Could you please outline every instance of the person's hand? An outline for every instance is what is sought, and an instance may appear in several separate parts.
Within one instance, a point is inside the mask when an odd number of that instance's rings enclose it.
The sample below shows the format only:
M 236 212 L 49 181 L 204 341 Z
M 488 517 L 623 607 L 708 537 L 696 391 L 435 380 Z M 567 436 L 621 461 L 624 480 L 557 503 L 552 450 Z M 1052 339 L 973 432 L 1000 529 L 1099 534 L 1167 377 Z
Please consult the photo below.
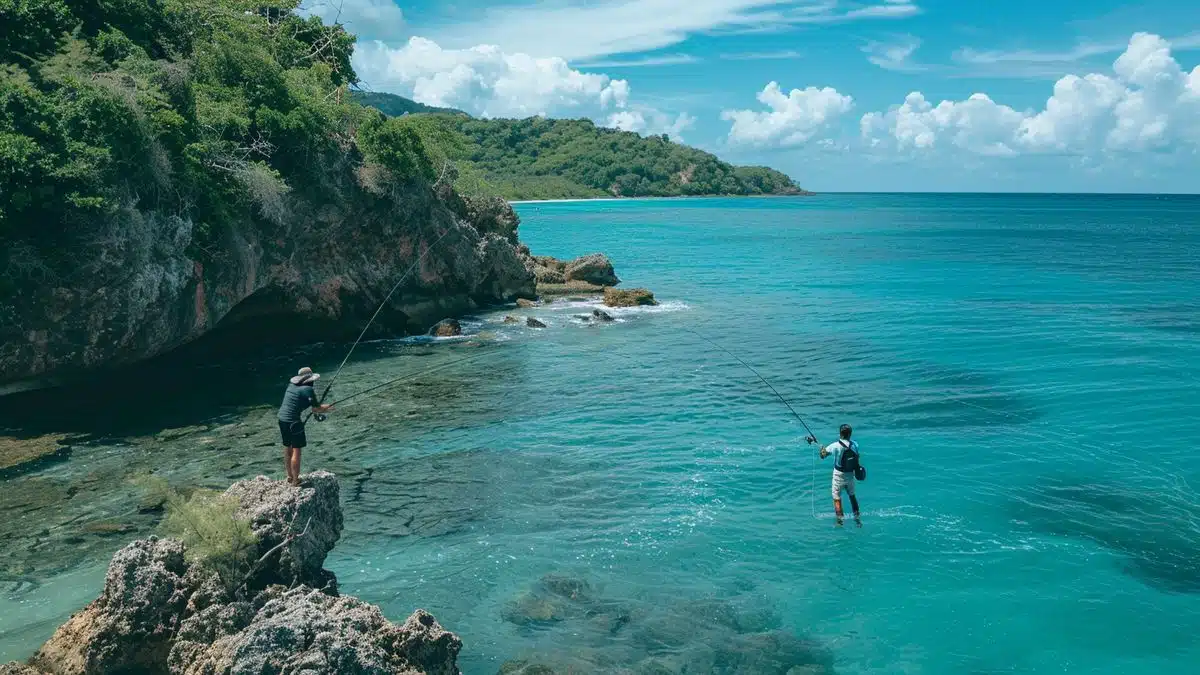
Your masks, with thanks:
M 825 448 L 821 448 L 820 453 L 820 459 L 824 459 L 829 455 L 829 451 Z

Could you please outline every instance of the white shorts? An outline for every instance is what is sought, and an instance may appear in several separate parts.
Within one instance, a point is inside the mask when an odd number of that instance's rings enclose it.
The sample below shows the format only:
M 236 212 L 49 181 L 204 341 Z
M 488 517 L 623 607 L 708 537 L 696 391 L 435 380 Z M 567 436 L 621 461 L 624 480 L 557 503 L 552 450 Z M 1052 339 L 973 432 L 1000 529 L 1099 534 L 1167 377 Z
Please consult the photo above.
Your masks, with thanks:
M 853 473 L 844 473 L 834 469 L 832 480 L 832 495 L 834 500 L 840 500 L 840 492 L 844 489 L 851 496 L 855 496 L 855 479 Z

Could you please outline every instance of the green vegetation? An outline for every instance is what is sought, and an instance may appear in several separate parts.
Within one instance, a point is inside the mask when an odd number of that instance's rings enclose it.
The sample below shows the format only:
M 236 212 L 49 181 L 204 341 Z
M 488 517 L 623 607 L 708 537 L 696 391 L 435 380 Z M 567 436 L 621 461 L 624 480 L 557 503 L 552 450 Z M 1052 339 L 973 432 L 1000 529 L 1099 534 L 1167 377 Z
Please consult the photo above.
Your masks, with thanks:
M 357 79 L 349 61 L 356 38 L 339 27 L 295 15 L 298 0 L 0 0 L 0 123 L 0 294 L 72 274 L 89 274 L 89 265 L 106 259 L 103 252 L 185 233 L 195 258 L 206 261 L 234 224 L 281 228 L 286 215 L 284 196 L 294 190 L 314 200 L 329 196 L 335 183 L 366 163 L 373 182 L 425 180 L 436 172 L 421 143 L 407 126 L 353 101 L 346 91 Z
M 186 498 L 172 492 L 166 503 L 166 514 L 162 526 L 166 535 L 183 541 L 189 561 L 202 565 L 216 574 L 230 591 L 243 583 L 252 570 L 257 549 L 257 539 L 248 521 L 238 516 L 239 503 L 236 499 L 211 490 L 197 490 Z
M 454 161 L 460 172 L 455 186 L 462 192 L 497 191 L 508 199 L 721 195 L 802 194 L 802 190 L 786 175 L 765 167 L 735 167 L 708 153 L 672 142 L 666 135 L 643 137 L 638 134 L 600 127 L 588 120 L 559 120 L 543 118 L 480 120 L 461 114 L 435 114 L 407 114 L 396 120 L 418 132 L 434 157 L 435 166 L 443 159 Z M 373 94 L 363 101 L 382 110 L 406 109 L 408 99 L 385 94 Z

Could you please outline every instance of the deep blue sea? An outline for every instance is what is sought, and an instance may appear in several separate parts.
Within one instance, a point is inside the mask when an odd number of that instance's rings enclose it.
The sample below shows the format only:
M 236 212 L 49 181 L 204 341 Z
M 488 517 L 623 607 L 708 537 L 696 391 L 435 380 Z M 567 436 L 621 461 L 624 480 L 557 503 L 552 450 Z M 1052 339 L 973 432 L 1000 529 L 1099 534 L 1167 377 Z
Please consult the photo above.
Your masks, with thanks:
M 598 326 L 579 320 L 595 303 L 568 300 L 535 309 L 488 312 L 465 323 L 481 348 L 460 341 L 375 343 L 341 376 L 358 388 L 442 362 L 446 367 L 400 390 L 357 402 L 314 431 L 305 469 L 350 462 L 371 471 L 343 484 L 347 530 L 328 562 L 346 591 L 378 604 L 395 620 L 422 606 L 465 639 L 460 664 L 467 675 L 495 673 L 509 659 L 527 659 L 566 673 L 908 673 L 962 675 L 1001 673 L 1186 673 L 1200 670 L 1200 281 L 1200 197 L 1004 195 L 829 195 L 803 198 L 562 202 L 519 205 L 522 237 L 536 253 L 569 257 L 602 250 L 612 258 L 625 287 L 650 287 L 662 305 L 612 313 L 619 321 Z M 864 526 L 835 526 L 830 498 L 831 461 L 818 462 L 797 420 L 750 371 L 691 331 L 713 339 L 757 368 L 828 443 L 841 423 L 852 423 L 870 476 L 858 486 Z M 15 631 L 14 612 L 53 618 L 95 596 L 103 562 L 60 572 L 62 581 L 0 598 L 0 630 Z M 543 331 L 500 323 L 505 314 L 536 316 L 549 325 Z M 2 643 L 9 657 L 24 656 L 45 634 Z M 395 411 L 356 427 L 353 410 Z M 331 352 L 319 366 L 332 370 L 342 354 Z M 467 353 L 485 354 L 470 363 L 451 363 Z M 263 401 L 278 398 L 271 379 Z M 274 461 L 273 447 L 252 450 Z

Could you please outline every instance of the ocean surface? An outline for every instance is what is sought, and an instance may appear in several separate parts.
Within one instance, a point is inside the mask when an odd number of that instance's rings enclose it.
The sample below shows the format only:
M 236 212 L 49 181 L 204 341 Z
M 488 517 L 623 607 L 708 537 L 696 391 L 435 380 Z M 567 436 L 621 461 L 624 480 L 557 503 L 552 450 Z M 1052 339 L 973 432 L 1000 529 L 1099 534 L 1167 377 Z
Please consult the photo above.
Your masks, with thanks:
M 379 604 L 396 621 L 423 607 L 465 640 L 460 664 L 467 675 L 495 673 L 506 660 L 529 660 L 564 672 L 715 673 L 1120 673 L 1126 675 L 1196 672 L 1200 664 L 1200 215 L 1200 197 L 1003 195 L 830 195 L 805 198 L 572 202 L 519 205 L 522 237 L 537 254 L 569 257 L 601 250 L 611 256 L 625 287 L 650 287 L 661 301 L 658 307 L 611 311 L 618 321 L 599 326 L 583 320 L 595 302 L 566 300 L 532 310 L 502 309 L 468 318 L 466 339 L 381 341 L 361 347 L 341 377 L 342 397 L 409 371 L 413 379 L 348 404 L 310 432 L 304 467 L 340 472 L 347 528 L 327 563 L 347 592 Z M 272 419 L 283 379 L 304 361 L 330 373 L 345 346 L 319 345 L 190 372 L 178 387 L 116 395 L 70 459 L 4 482 L 6 569 L 0 589 L 0 659 L 27 657 L 66 615 L 96 595 L 110 553 L 154 526 L 137 512 L 131 474 L 150 469 L 176 482 L 219 486 L 262 471 L 281 474 Z M 831 461 L 818 462 L 801 426 L 755 375 L 704 338 L 728 348 L 762 373 L 827 443 L 841 423 L 852 423 L 870 476 L 858 486 L 864 524 L 835 526 L 830 498 Z M 131 523 L 132 532 L 98 538 L 78 532 L 99 518 Z M 545 330 L 501 323 L 505 314 L 539 317 Z M 63 496 L 66 485 L 83 485 L 91 497 Z

